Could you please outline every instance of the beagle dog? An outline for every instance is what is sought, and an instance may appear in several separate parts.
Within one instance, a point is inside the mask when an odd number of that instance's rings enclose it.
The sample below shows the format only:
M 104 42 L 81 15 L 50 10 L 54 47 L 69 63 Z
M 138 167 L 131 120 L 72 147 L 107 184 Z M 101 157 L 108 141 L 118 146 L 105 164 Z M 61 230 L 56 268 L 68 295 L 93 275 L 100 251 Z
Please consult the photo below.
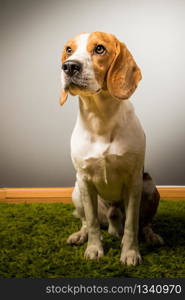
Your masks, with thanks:
M 121 263 L 129 265 L 136 265 L 140 263 L 141 259 L 138 242 L 138 236 L 139 230 L 148 242 L 154 244 L 162 244 L 163 240 L 160 236 L 154 233 L 151 227 L 151 221 L 156 212 L 159 200 L 159 194 L 149 174 L 143 172 L 145 152 L 145 135 L 142 127 L 134 111 L 133 104 L 128 100 L 135 90 L 141 78 L 141 72 L 125 44 L 121 43 L 114 35 L 101 32 L 83 33 L 70 40 L 66 44 L 62 53 L 62 71 L 61 75 L 62 89 L 60 101 L 62 105 L 66 102 L 68 94 L 79 96 L 79 111 L 76 124 L 71 137 L 71 156 L 76 172 L 76 182 L 72 197 L 73 202 L 76 208 L 75 215 L 81 219 L 82 223 L 81 229 L 69 236 L 67 243 L 79 245 L 88 241 L 85 253 L 85 259 L 98 259 L 104 255 L 100 225 L 108 226 L 108 232 L 113 235 L 122 237 Z

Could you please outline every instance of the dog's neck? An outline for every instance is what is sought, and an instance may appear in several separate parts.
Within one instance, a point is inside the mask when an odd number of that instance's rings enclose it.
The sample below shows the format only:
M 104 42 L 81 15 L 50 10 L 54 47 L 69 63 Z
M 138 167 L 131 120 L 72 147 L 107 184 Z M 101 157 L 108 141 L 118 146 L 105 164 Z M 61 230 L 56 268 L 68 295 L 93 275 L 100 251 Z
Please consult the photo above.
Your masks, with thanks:
M 110 95 L 107 91 L 103 91 L 97 94 L 89 96 L 81 96 L 80 94 L 79 101 L 79 119 L 85 129 L 89 131 L 94 135 L 103 136 L 107 134 L 111 134 L 115 130 L 118 125 L 119 127 L 119 123 L 120 118 L 126 118 L 126 110 L 127 105 L 125 105 L 127 101 L 117 100 Z

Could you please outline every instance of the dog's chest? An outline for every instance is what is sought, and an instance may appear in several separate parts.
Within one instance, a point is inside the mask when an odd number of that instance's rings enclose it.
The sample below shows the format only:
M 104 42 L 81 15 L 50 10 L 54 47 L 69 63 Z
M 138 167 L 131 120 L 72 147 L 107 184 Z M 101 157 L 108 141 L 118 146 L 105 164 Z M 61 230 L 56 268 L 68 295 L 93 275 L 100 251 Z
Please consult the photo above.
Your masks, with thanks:
M 117 201 L 121 199 L 123 186 L 126 182 L 130 172 L 134 163 L 133 155 L 125 150 L 124 146 L 116 143 L 103 143 L 96 141 L 96 143 L 88 146 L 84 144 L 80 152 L 77 151 L 73 156 L 73 162 L 76 170 L 81 176 L 85 176 L 88 181 L 92 182 L 95 186 L 100 196 L 105 199 L 112 201 L 116 200 Z
M 144 152 L 145 146 L 145 140 L 142 128 L 138 120 L 133 112 L 127 113 L 127 107 L 124 107 L 125 109 L 123 113 L 124 117 L 117 115 L 117 119 L 112 117 L 106 124 L 102 124 L 102 120 L 98 120 L 97 118 L 89 119 L 84 121 L 81 117 L 78 119 L 71 138 L 71 155 L 74 166 L 77 172 L 78 177 L 83 178 L 94 184 L 99 194 L 103 198 L 111 201 L 118 200 L 121 198 L 122 191 L 124 186 L 128 186 L 130 179 L 134 173 L 143 167 Z M 102 130 L 106 127 L 106 131 L 99 133 L 97 124 L 100 125 Z M 94 128 L 91 124 L 97 125 Z

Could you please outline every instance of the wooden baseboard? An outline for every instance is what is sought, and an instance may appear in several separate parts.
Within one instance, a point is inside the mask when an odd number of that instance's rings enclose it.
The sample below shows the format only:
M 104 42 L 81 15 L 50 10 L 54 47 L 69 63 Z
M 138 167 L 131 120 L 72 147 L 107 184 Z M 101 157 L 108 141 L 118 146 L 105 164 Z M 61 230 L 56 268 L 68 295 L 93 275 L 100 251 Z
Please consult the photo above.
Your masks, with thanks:
M 5 189 L 0 189 L 0 201 L 6 199 L 6 193 Z
M 158 190 L 160 194 L 160 197 L 163 199 L 172 199 L 172 200 L 174 199 L 185 200 L 185 188 L 184 186 L 178 187 L 165 187 L 159 186 L 161 187 L 157 187 Z
M 64 202 L 68 203 L 71 202 L 71 197 L 73 189 L 72 187 L 58 187 L 56 188 L 1 188 L 0 191 L 0 202 L 17 203 L 25 203 L 40 202 Z M 185 200 L 185 188 L 184 186 L 178 187 L 165 187 L 159 186 L 161 187 L 157 187 L 159 192 L 162 199 L 181 200 Z
M 71 201 L 71 197 L 73 189 L 72 187 L 64 187 L 58 188 L 59 187 L 55 188 L 4 188 L 0 189 L 0 202 L 15 203 L 50 203 L 48 202 L 54 203 L 59 202 L 70 203 Z
M 6 188 L 4 189 L 6 197 L 7 198 L 62 198 L 71 197 L 73 188 L 71 187 L 55 187 L 53 188 Z

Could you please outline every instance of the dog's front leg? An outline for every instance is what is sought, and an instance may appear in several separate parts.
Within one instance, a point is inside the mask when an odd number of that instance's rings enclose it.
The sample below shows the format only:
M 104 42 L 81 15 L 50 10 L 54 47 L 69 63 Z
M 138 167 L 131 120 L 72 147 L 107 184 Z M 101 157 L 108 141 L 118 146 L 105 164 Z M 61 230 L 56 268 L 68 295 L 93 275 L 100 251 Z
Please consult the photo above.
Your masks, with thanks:
M 98 217 L 97 192 L 95 188 L 92 183 L 87 182 L 85 179 L 80 179 L 78 181 L 81 197 L 84 208 L 85 216 L 87 224 L 88 232 L 88 244 L 85 253 L 85 258 L 90 259 L 98 259 L 103 256 L 103 249 L 101 240 L 100 227 Z
M 125 212 L 126 216 L 124 232 L 122 243 L 121 262 L 124 264 L 130 265 L 134 265 L 134 266 L 140 263 L 141 263 L 141 258 L 139 250 L 138 239 L 139 216 L 140 203 L 141 199 L 142 185 L 142 178 L 141 174 L 138 175 L 133 178 L 129 188 L 128 197 L 124 204 L 125 206 Z

